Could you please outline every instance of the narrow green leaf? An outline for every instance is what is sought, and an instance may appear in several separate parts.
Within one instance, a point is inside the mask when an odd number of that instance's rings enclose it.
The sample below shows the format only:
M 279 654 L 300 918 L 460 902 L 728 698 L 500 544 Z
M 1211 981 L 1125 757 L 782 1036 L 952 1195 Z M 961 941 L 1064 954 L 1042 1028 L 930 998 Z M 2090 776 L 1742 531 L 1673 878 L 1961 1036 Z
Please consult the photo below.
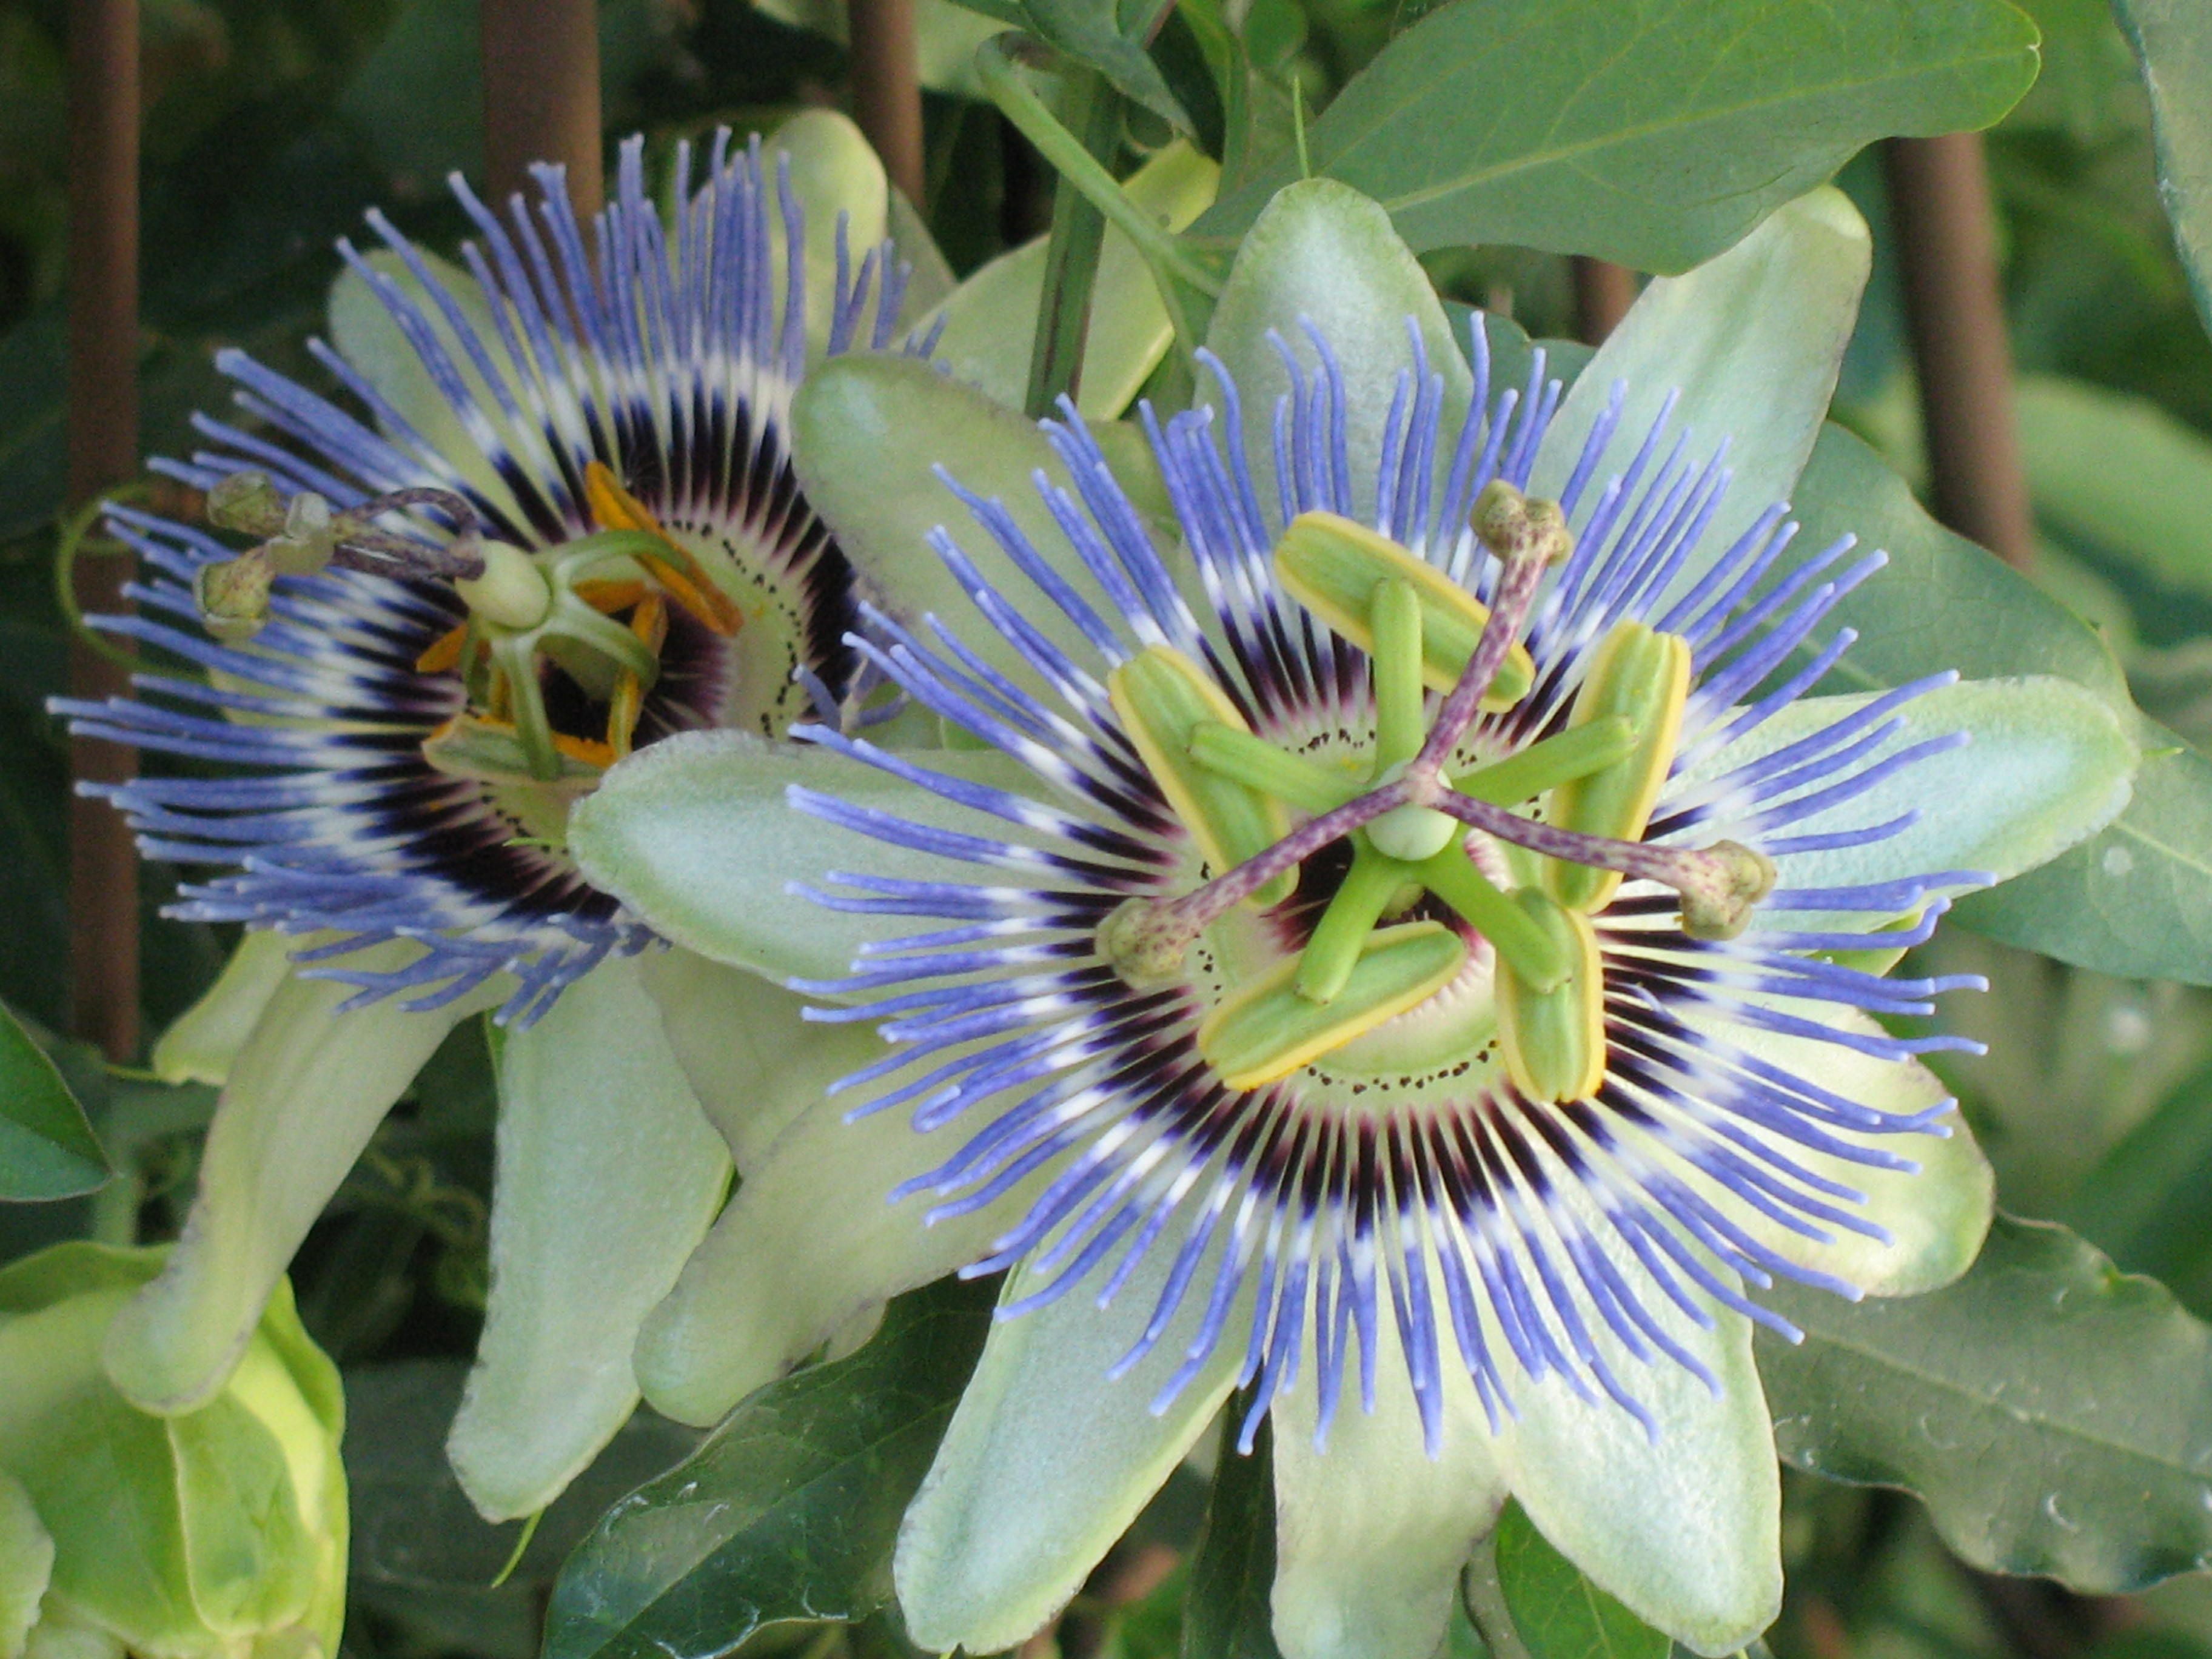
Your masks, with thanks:
M 109 1165 L 82 1109 L 52 1061 L 5 1007 L 0 1006 L 0 1200 L 43 1200 L 76 1196 L 96 1189 L 109 1178 Z
M 2212 444 L 2149 401 L 2058 377 L 2038 376 L 2023 379 L 2015 401 L 2021 448 L 2039 519 L 2070 544 L 2160 584 L 2199 595 L 2212 594 Z
M 1020 0 L 1024 21 L 1049 43 L 1097 70 L 1118 92 L 1149 110 L 1186 135 L 1195 133 L 1191 118 L 1142 45 L 1125 36 L 1119 25 L 1115 0 Z
M 1923 1296 L 1851 1304 L 1811 1288 L 1777 1288 L 1761 1298 L 1806 1332 L 1798 1347 L 1760 1330 L 1757 1357 L 1774 1415 L 1778 1450 L 1794 1466 L 1842 1481 L 1902 1486 L 1921 1496 L 1947 1543 L 1974 1566 L 2009 1574 L 2048 1574 L 2081 1593 L 2120 1593 L 2212 1562 L 2212 1330 L 2182 1310 L 2161 1285 L 2118 1273 L 2106 1258 L 2060 1226 L 1999 1218 L 1975 1267 L 1952 1286 Z
M 891 1600 L 890 1559 L 901 1518 L 931 1461 L 988 1330 L 998 1283 L 944 1281 L 897 1300 L 876 1338 L 853 1357 L 778 1381 L 743 1405 L 691 1457 L 615 1506 L 579 1548 L 556 1581 L 547 1621 L 546 1659 L 676 1659 L 725 1653 L 765 1625 L 790 1620 L 861 1619 Z
M 1624 1606 L 1587 1578 L 1543 1537 L 1518 1504 L 1509 1503 L 1500 1517 L 1495 1535 L 1496 1570 L 1516 1632 L 1533 1659 L 1668 1659 L 1672 1639 L 1638 1620 Z
M 1272 1594 L 1275 1571 L 1274 1509 L 1270 1425 L 1263 1419 L 1249 1456 L 1237 1454 L 1235 1438 L 1247 1399 L 1242 1394 L 1233 1396 L 1224 1417 L 1219 1455 L 1206 1516 L 1194 1555 L 1185 1604 L 1181 1651 L 1183 1659 L 1282 1659 L 1272 1632 Z
M 2075 1188 L 2060 1218 L 2126 1270 L 2154 1276 L 2186 1297 L 2192 1285 L 2202 1285 L 2212 1257 L 2212 1242 L 2203 1224 L 2203 1194 L 2212 1182 L 2212 1066 L 2185 1078 L 2103 1157 Z
M 2021 95 L 2035 76 L 2035 27 L 2005 0 L 1457 0 L 1398 37 L 1346 87 L 1308 135 L 1312 168 L 1377 198 L 1415 248 L 1502 242 L 1607 257 L 1646 270 L 1679 271 L 1730 245 L 1774 208 L 1820 181 L 1866 143 L 1890 134 L 1927 135 L 1990 125 Z M 1297 172 L 1294 158 L 1283 157 L 1200 222 L 1200 233 L 1233 238 Z
M 2115 0 L 2115 10 L 2136 51 L 2151 102 L 2160 191 L 2174 230 L 2176 244 L 2190 276 L 2200 313 L 2212 327 L 2212 107 L 2203 91 L 2212 82 L 2212 14 L 2197 0 Z

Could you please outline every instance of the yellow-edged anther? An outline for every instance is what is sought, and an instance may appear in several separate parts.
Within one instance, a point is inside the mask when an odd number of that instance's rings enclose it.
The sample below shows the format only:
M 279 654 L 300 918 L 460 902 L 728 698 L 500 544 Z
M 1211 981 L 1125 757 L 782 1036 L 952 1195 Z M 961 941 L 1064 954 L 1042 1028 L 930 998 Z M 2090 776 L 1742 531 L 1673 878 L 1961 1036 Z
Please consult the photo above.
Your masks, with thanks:
M 432 767 L 448 775 L 491 781 L 524 782 L 542 781 L 574 785 L 592 784 L 617 757 L 606 744 L 557 733 L 552 738 L 558 770 L 554 777 L 542 780 L 532 768 L 530 755 L 513 723 L 464 714 L 450 718 L 434 731 L 422 744 L 423 757 Z
M 641 555 L 640 561 L 678 605 L 714 632 L 725 635 L 735 633 L 744 622 L 741 611 L 702 570 L 696 560 L 672 537 L 647 507 L 629 493 L 604 463 L 595 460 L 586 465 L 585 482 L 587 506 L 600 528 L 637 531 L 654 536 L 669 549 L 670 559 Z
M 469 623 L 464 623 L 457 625 L 441 636 L 417 658 L 415 665 L 416 672 L 427 674 L 446 672 L 457 667 L 460 663 L 470 633 Z
M 1295 984 L 1300 962 L 1289 957 L 1218 1005 L 1201 1024 L 1196 1037 L 1200 1051 L 1231 1088 L 1251 1089 L 1287 1075 L 1425 1001 L 1450 981 L 1466 959 L 1467 947 L 1455 931 L 1437 922 L 1424 921 L 1378 930 L 1369 935 L 1347 980 L 1328 1003 L 1318 1004 L 1300 994 Z
M 1279 804 L 1254 788 L 1200 765 L 1191 756 L 1192 738 L 1209 721 L 1249 732 L 1243 715 L 1203 668 L 1172 647 L 1153 645 L 1121 664 L 1107 678 L 1112 706 L 1172 811 L 1191 830 L 1204 856 L 1218 875 L 1267 849 L 1288 833 L 1287 817 Z M 1295 890 L 1298 873 L 1292 868 L 1271 879 L 1249 901 L 1262 908 L 1279 902 Z
M 1625 717 L 1635 726 L 1635 745 L 1628 755 L 1607 768 L 1558 786 L 1551 794 L 1550 823 L 1582 834 L 1633 842 L 1643 836 L 1672 763 L 1680 738 L 1691 672 L 1691 652 L 1686 641 L 1632 620 L 1616 624 L 1599 649 L 1570 715 L 1569 730 L 1612 714 Z M 1594 914 L 1608 903 L 1623 879 L 1618 872 L 1554 860 L 1546 863 L 1543 884 L 1550 895 L 1571 909 Z
M 576 583 L 573 590 L 578 599 L 595 611 L 609 615 L 631 608 L 640 603 L 650 590 L 645 582 L 639 580 L 587 580 Z
M 1540 889 L 1522 888 L 1511 895 L 1511 902 L 1541 931 L 1570 966 L 1565 976 L 1550 990 L 1540 990 L 1521 977 L 1504 952 L 1498 956 L 1495 984 L 1503 1059 L 1514 1084 L 1533 1102 L 1558 1102 L 1585 1098 L 1601 1086 L 1605 1071 L 1602 969 L 1593 928 L 1586 915 L 1564 907 Z
M 635 729 L 642 708 L 644 688 L 637 674 L 626 669 L 619 673 L 609 704 L 607 747 L 613 758 L 621 759 L 632 752 Z M 665 601 L 657 593 L 641 593 L 633 610 L 629 624 L 633 634 L 651 651 L 657 653 L 665 638 L 667 626 Z
M 1280 581 L 1297 601 L 1332 630 L 1368 651 L 1374 647 L 1372 621 L 1376 587 L 1396 579 L 1410 586 L 1420 602 L 1423 683 L 1431 690 L 1447 693 L 1457 684 L 1490 617 L 1488 609 L 1443 573 L 1388 538 L 1352 520 L 1325 512 L 1307 512 L 1292 520 L 1273 551 Z M 1527 693 L 1534 680 L 1534 663 L 1525 647 L 1516 641 L 1508 653 L 1480 707 L 1493 711 L 1510 707 Z

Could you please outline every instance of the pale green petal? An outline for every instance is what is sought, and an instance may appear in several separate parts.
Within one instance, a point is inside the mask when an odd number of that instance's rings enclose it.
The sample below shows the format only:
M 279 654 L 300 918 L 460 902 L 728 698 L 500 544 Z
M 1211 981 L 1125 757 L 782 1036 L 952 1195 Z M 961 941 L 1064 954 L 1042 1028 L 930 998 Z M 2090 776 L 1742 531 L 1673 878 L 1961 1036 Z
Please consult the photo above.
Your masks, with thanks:
M 1698 459 L 1725 438 L 1733 481 L 1697 550 L 1675 579 L 1675 588 L 1690 586 L 1769 506 L 1790 497 L 1826 415 L 1870 265 L 1870 238 L 1863 219 L 1842 192 L 1825 185 L 1781 208 L 1728 251 L 1680 276 L 1653 280 L 1576 380 L 1540 447 L 1530 483 L 1534 493 L 1556 496 L 1565 485 L 1616 382 L 1626 381 L 1628 395 L 1599 479 L 1626 465 L 1670 392 L 1680 391 L 1672 428 L 1692 433 Z
M 1894 835 L 1861 846 L 1781 854 L 1777 860 L 1782 889 L 1879 883 L 1950 871 L 1981 871 L 2002 879 L 2033 868 L 2098 830 L 2117 816 L 2129 799 L 2138 750 L 2106 701 L 2069 681 L 2034 676 L 2021 679 L 1963 682 L 1929 692 L 1899 711 L 1905 726 L 1875 755 L 1960 731 L 1972 741 L 1902 767 L 1861 794 L 1792 822 L 1776 834 L 1796 836 L 1876 825 L 1911 812 L 1916 820 Z M 1801 699 L 1669 785 L 1670 798 L 1823 727 L 1871 700 L 1870 695 Z M 1708 839 L 1726 836 L 1733 804 L 1724 800 L 1698 833 Z
M 924 336 L 940 319 L 945 327 L 932 356 L 957 378 L 1009 407 L 1020 407 L 1026 395 L 1030 354 L 1047 259 L 1047 239 L 1040 237 L 985 264 L 969 277 L 915 331 Z M 1087 419 L 1111 419 L 1129 404 L 1173 343 L 1173 328 L 1141 256 L 1121 231 L 1109 226 L 1101 252 L 1076 404 Z M 1182 231 L 1212 203 L 1218 177 L 1218 166 L 1188 143 L 1177 140 L 1122 182 L 1127 194 L 1170 230 Z
M 82 1624 L 58 1613 L 44 1619 L 31 1631 L 25 1651 L 25 1659 L 125 1659 L 126 1650 L 123 1644 L 109 1632 Z
M 1766 1405 L 1753 1359 L 1750 1322 L 1740 1314 L 1715 1309 L 1713 1329 L 1700 1329 L 1656 1292 L 1642 1301 L 1680 1346 L 1712 1372 L 1717 1393 L 1663 1354 L 1647 1365 L 1627 1354 L 1601 1319 L 1584 1306 L 1583 1321 L 1615 1376 L 1650 1412 L 1659 1431 L 1652 1437 L 1632 1415 L 1591 1384 L 1595 1401 L 1580 1399 L 1554 1375 L 1533 1382 L 1517 1373 L 1508 1382 L 1517 1418 L 1504 1423 L 1493 1449 L 1507 1485 L 1542 1534 L 1583 1572 L 1643 1620 L 1705 1656 L 1722 1656 L 1740 1649 L 1775 1619 L 1781 1598 L 1779 1479 Z M 1556 1203 L 1580 1217 L 1586 1234 L 1632 1285 L 1644 1280 L 1635 1260 L 1570 1178 L 1547 1158 Z
M 834 110 L 813 109 L 800 113 L 780 127 L 764 146 L 763 172 L 772 182 L 787 156 L 792 191 L 804 215 L 805 328 L 810 362 L 818 362 L 826 352 L 837 291 L 837 251 L 840 216 L 843 216 L 851 270 L 885 237 L 889 225 L 889 186 L 879 161 L 852 119 Z M 780 208 L 769 213 L 770 236 L 769 267 L 781 292 L 787 246 Z
M 898 320 L 903 331 L 940 304 L 957 285 L 951 268 L 934 240 L 922 216 L 895 185 L 888 191 L 887 231 L 896 247 L 897 258 L 909 268 Z
M 1492 1456 L 1488 1424 L 1467 1371 L 1449 1347 L 1443 1358 L 1443 1433 L 1437 1456 L 1429 1456 L 1401 1347 L 1395 1336 L 1382 1343 L 1374 1413 L 1360 1411 L 1357 1388 L 1346 1389 L 1322 1451 L 1314 1446 L 1318 1396 L 1308 1377 L 1272 1408 L 1276 1533 L 1272 1629 L 1285 1659 L 1425 1659 L 1442 1644 L 1456 1598 L 1459 1577 L 1477 1542 L 1492 1526 L 1508 1493 Z
M 957 1127 L 921 1135 L 896 1109 L 846 1123 L 843 1114 L 865 1097 L 841 1094 L 802 1112 L 740 1186 L 670 1294 L 649 1316 L 640 1335 L 635 1364 L 647 1401 L 667 1417 L 705 1426 L 720 1419 L 744 1396 L 794 1366 L 857 1319 L 872 1318 L 886 1299 L 977 1260 L 1018 1218 L 1042 1176 L 979 1212 L 927 1225 L 927 1196 L 890 1202 L 893 1188 L 945 1163 L 964 1141 Z
M 1246 235 L 1210 325 L 1206 342 L 1238 383 L 1247 453 L 1255 459 L 1272 455 L 1274 403 L 1289 387 L 1288 375 L 1267 334 L 1278 331 L 1310 374 L 1316 361 L 1303 326 L 1310 319 L 1330 347 L 1344 373 L 1347 450 L 1357 511 L 1371 512 L 1387 421 L 1400 374 L 1412 362 L 1407 319 L 1418 323 L 1431 371 L 1443 375 L 1443 429 L 1455 433 L 1473 396 L 1472 374 L 1431 284 L 1378 204 L 1333 179 L 1312 179 L 1288 185 L 1278 193 Z M 1210 401 L 1216 393 L 1209 378 L 1201 374 L 1199 396 Z
M 1244 1349 L 1237 1336 L 1249 1321 L 1233 1313 L 1210 1360 L 1162 1411 L 1153 1409 L 1164 1386 L 1182 1364 L 1212 1275 L 1205 1267 L 1170 1328 L 1141 1362 L 1116 1381 L 1106 1374 L 1136 1343 L 1152 1315 L 1175 1251 L 1154 1248 L 1107 1309 L 1097 1308 L 1090 1280 L 1042 1307 L 995 1324 L 929 1473 L 905 1515 L 894 1564 L 900 1610 L 915 1642 L 935 1652 L 959 1644 L 979 1655 L 1015 1646 L 1064 1606 L 1201 1434 L 1231 1391 Z M 1033 1291 L 1040 1282 L 1018 1271 L 1008 1279 L 1008 1298 Z
M 756 1170 L 773 1142 L 805 1109 L 823 1098 L 830 1084 L 883 1057 L 887 1048 L 868 1022 L 827 1024 L 803 1019 L 808 1000 L 746 971 L 717 963 L 678 946 L 640 957 L 640 977 L 657 1006 L 671 1048 L 706 1115 L 726 1143 L 740 1174 Z
M 1018 411 L 912 359 L 885 356 L 836 358 L 810 376 L 793 401 L 793 462 L 808 500 L 834 531 L 869 597 L 906 622 L 933 612 L 989 660 L 1024 684 L 1034 684 L 1034 672 L 981 617 L 928 542 L 931 530 L 944 526 L 986 580 L 1017 602 L 1025 616 L 1063 649 L 1087 661 L 1096 652 L 1053 605 L 1024 601 L 1036 591 L 934 472 L 940 465 L 972 494 L 1001 502 L 1031 544 L 1086 595 L 1098 594 L 1037 494 L 1031 474 L 1042 469 L 1058 487 L 1073 488 L 1067 473 L 1037 428 Z
M 516 522 L 526 521 L 506 485 L 385 305 L 359 271 L 349 265 L 334 282 L 327 301 L 331 340 L 341 356 L 366 376 L 420 442 L 419 448 L 396 433 L 388 433 L 448 484 L 473 489 Z M 519 453 L 529 455 L 542 448 L 543 440 L 495 417 L 496 398 L 435 301 L 397 253 L 381 247 L 365 252 L 366 261 L 416 304 L 480 410 Z M 458 306 L 472 332 L 487 341 L 498 339 L 490 308 L 479 285 L 467 271 L 425 251 L 419 255 L 438 285 Z
M 0 1659 L 21 1659 L 26 1637 L 39 1617 L 40 1605 L 50 1579 L 55 1555 L 54 1541 L 40 1520 L 31 1498 L 20 1483 L 0 1468 Z
M 849 969 L 860 943 L 935 925 L 833 912 L 786 890 L 793 882 L 823 888 L 835 872 L 989 884 L 991 870 L 889 844 L 804 815 L 787 805 L 786 790 L 795 784 L 927 824 L 988 835 L 1002 827 L 872 767 L 826 750 L 724 731 L 679 735 L 647 747 L 616 767 L 570 816 L 569 849 L 590 881 L 622 898 L 664 936 L 713 960 L 781 977 L 836 977 Z M 945 775 L 1024 791 L 1030 775 L 1019 763 L 994 751 L 932 752 L 926 764 Z
M 203 1154 L 198 1193 L 168 1267 L 116 1319 L 105 1352 L 109 1374 L 127 1397 L 145 1410 L 169 1414 L 192 1409 L 221 1386 L 259 1321 L 269 1295 L 313 1223 L 417 1069 L 460 1019 L 501 1000 L 505 987 L 486 988 L 435 1011 L 409 1013 L 390 997 L 347 1014 L 337 1012 L 357 988 L 295 975 L 278 988 L 234 1065 L 217 1105 Z M 419 948 L 396 942 L 344 959 L 343 965 L 391 969 L 413 959 Z
M 1937 1121 L 1948 1136 L 1911 1134 L 1856 1136 L 1838 1131 L 1839 1138 L 1915 1161 L 1917 1171 L 1884 1170 L 1775 1137 L 1765 1137 L 1789 1161 L 1820 1177 L 1856 1190 L 1868 1200 L 1863 1206 L 1844 1206 L 1889 1231 L 1887 1242 L 1832 1226 L 1832 1242 L 1814 1241 L 1727 1195 L 1714 1179 L 1644 1142 L 1645 1148 L 1715 1200 L 1739 1227 L 1786 1260 L 1845 1281 L 1870 1296 L 1917 1295 L 1949 1283 L 1972 1265 L 1989 1226 L 1993 1204 L 1992 1170 L 1963 1118 L 1954 1109 Z M 1917 1061 L 1886 1060 L 1809 1037 L 1771 1032 L 1703 1013 L 1688 1022 L 1768 1063 L 1874 1110 L 1902 1115 L 1920 1113 L 1951 1097 L 1940 1079 Z M 1866 1036 L 1881 1034 L 1875 1020 L 1855 1009 L 1824 1012 L 1823 1022 Z M 1806 1006 L 1774 1000 L 1772 1006 L 1799 1018 L 1808 1018 Z
M 166 1083 L 195 1082 L 219 1086 L 270 1000 L 289 972 L 291 952 L 312 946 L 317 940 L 281 934 L 270 930 L 252 928 L 244 935 L 216 983 L 165 1031 L 154 1046 L 150 1068 Z
M 500 1102 L 490 1235 L 490 1284 L 484 1331 L 447 1449 L 464 1489 L 489 1521 L 509 1520 L 542 1510 L 583 1469 L 629 1418 L 640 1396 L 630 1359 L 639 1326 L 704 1234 L 727 1186 L 730 1160 L 686 1082 L 634 958 L 611 957 L 569 987 L 538 1022 L 499 1044 Z

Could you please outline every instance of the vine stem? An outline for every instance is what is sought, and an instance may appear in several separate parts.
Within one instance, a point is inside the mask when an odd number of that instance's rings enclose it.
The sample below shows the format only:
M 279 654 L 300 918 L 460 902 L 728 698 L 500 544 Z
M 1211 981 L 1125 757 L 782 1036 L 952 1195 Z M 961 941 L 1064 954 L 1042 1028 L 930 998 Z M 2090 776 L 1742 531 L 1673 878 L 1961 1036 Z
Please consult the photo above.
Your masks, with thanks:
M 1057 181 L 1024 407 L 1030 419 L 1043 419 L 1053 413 L 1060 397 L 1074 398 L 1079 389 L 1096 277 L 1106 223 L 1104 215 L 1063 172 Z M 1109 163 L 1120 137 L 1121 100 L 1100 74 L 1086 68 L 1075 68 L 1066 75 L 1064 111 L 1085 153 L 1103 167 Z

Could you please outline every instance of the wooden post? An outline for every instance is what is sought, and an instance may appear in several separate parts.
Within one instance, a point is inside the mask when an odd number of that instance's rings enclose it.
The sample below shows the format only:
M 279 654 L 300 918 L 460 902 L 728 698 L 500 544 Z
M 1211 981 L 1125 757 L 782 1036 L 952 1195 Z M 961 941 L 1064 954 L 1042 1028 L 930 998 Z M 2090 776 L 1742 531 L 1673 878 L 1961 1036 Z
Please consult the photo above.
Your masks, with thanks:
M 530 187 L 529 166 L 550 161 L 566 167 L 570 199 L 579 216 L 586 221 L 604 203 L 604 173 L 596 0 L 479 0 L 487 182 L 495 201 Z
M 1575 290 L 1577 334 L 1584 343 L 1601 345 L 1629 310 L 1638 293 L 1633 272 L 1620 264 L 1587 256 L 1576 256 L 1571 262 Z
M 136 0 L 70 0 L 67 40 L 68 239 L 67 495 L 73 508 L 132 477 L 137 470 L 139 11 Z M 70 1017 L 72 1030 L 118 1062 L 134 1058 L 138 1041 L 139 966 L 137 866 L 130 834 L 119 814 L 104 800 L 75 798 L 70 817 Z M 85 611 L 119 611 L 132 561 L 121 555 L 82 559 L 76 568 L 77 601 Z M 78 781 L 120 781 L 132 775 L 133 755 L 119 745 L 78 738 L 70 743 L 71 775 Z M 123 669 L 72 640 L 69 684 L 77 698 L 100 698 L 128 689 Z
M 926 211 L 922 107 L 919 82 L 914 0 L 849 0 L 850 60 L 855 119 L 881 160 L 890 179 L 918 210 Z
M 1893 139 L 1885 146 L 1892 222 L 1903 273 L 1908 321 L 1917 371 L 1934 511 L 1944 523 L 2021 569 L 2033 560 L 2033 520 L 2015 429 L 2012 368 L 1982 139 L 1978 133 L 1961 133 L 1926 139 Z

